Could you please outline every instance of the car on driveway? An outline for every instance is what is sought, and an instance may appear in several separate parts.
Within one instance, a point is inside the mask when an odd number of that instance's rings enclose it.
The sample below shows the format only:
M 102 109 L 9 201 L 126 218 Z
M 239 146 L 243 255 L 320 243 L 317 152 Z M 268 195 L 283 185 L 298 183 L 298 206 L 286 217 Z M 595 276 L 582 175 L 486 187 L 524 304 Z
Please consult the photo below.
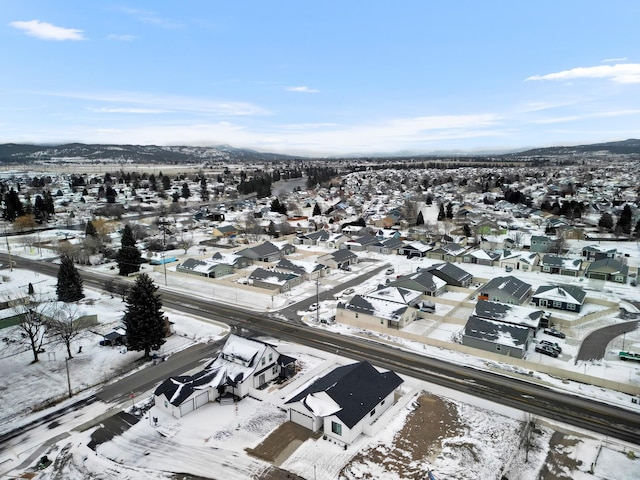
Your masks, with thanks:
M 559 354 L 562 353 L 562 349 L 557 343 L 546 340 L 542 340 L 538 343 L 541 345 L 547 346 L 557 351 Z
M 556 358 L 559 355 L 558 352 L 550 347 L 543 345 L 536 345 L 535 350 L 536 352 Z
M 559 331 L 554 328 L 547 328 L 545 329 L 544 330 L 544 334 L 545 333 L 552 336 L 563 339 L 566 338 L 566 335 L 562 332 Z

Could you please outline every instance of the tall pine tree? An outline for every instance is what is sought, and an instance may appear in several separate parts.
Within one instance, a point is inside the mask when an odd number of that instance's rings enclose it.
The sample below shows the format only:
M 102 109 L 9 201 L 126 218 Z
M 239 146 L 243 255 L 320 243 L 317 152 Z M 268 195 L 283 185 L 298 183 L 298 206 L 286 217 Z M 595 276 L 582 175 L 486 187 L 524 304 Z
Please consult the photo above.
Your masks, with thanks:
M 83 287 L 83 280 L 74 264 L 73 260 L 67 255 L 61 257 L 60 267 L 57 276 L 58 282 L 56 288 L 57 297 L 59 301 L 66 302 L 74 302 L 84 298 Z
M 136 246 L 136 242 L 131 228 L 129 225 L 125 225 L 121 240 L 122 246 L 117 255 L 116 262 L 117 260 L 119 271 L 119 275 L 126 276 L 132 273 L 138 272 L 140 270 L 141 256 L 140 252 Z
M 95 226 L 91 220 L 90 219 L 87 223 L 85 231 L 85 235 L 93 237 L 97 236 L 97 231 L 95 227 Z
M 164 314 L 161 310 L 162 304 L 160 296 L 157 292 L 158 288 L 147 274 L 141 274 L 136 279 L 126 299 L 126 308 L 123 320 L 126 327 L 128 348 L 134 351 L 144 351 L 145 358 L 150 357 L 150 351 L 159 349 L 165 341 L 165 323 Z

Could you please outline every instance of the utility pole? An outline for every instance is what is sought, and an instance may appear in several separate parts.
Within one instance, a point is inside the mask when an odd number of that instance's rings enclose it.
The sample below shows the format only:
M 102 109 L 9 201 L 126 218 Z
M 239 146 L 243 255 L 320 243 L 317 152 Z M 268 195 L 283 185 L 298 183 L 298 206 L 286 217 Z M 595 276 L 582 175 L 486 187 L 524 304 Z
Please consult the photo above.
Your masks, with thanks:
M 320 275 L 319 272 L 315 272 L 317 273 L 316 282 L 316 306 L 317 304 L 316 313 L 316 323 L 318 324 L 320 323 L 319 314 L 320 310 L 319 307 L 319 279 Z
M 69 358 L 65 358 L 66 371 L 67 377 L 68 388 L 69 398 L 73 397 L 72 396 L 72 392 L 70 379 L 69 364 L 68 365 Z

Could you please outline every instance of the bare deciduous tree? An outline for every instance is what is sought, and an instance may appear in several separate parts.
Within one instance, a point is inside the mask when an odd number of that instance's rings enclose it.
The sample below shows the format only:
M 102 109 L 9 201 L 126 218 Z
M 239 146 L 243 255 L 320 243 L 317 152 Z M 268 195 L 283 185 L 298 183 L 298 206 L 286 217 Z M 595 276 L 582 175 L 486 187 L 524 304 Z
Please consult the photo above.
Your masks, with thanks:
M 55 308 L 51 310 L 50 315 L 46 320 L 46 324 L 48 329 L 48 334 L 56 341 L 64 345 L 67 351 L 68 359 L 73 358 L 71 351 L 71 343 L 85 333 L 90 322 L 86 319 L 80 318 L 78 306 L 75 304 L 58 304 L 60 308 Z
M 183 249 L 185 256 L 187 253 L 189 248 L 195 244 L 194 240 L 192 235 L 187 236 L 183 234 L 181 234 L 179 239 L 176 244 L 179 248 Z
M 42 353 L 42 346 L 44 342 L 47 329 L 46 319 L 49 318 L 53 305 L 50 301 L 32 296 L 26 297 L 16 295 L 8 299 L 9 304 L 18 318 L 18 329 L 21 339 L 32 350 L 33 356 L 33 363 L 39 362 L 39 353 Z

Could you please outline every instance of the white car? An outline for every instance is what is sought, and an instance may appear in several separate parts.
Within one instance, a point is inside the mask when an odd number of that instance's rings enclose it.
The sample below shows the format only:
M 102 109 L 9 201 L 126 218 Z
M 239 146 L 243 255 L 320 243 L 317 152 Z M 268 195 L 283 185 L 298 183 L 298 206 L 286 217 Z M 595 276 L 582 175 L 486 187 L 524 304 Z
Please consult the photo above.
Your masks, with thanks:
M 343 297 L 345 295 L 350 295 L 354 293 L 355 292 L 354 288 L 346 288 L 342 293 Z
M 310 305 L 309 310 L 312 311 L 318 310 L 319 306 L 319 304 L 318 303 L 314 303 Z

